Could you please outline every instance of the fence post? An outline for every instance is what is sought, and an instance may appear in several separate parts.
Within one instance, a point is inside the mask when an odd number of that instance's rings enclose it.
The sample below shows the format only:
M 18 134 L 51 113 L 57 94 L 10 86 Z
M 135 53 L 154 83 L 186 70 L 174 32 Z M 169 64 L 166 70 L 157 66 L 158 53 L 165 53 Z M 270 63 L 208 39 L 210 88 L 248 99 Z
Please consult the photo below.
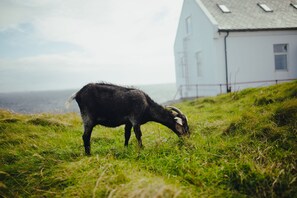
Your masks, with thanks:
M 222 94 L 222 84 L 218 84 L 220 85 L 220 94 Z
M 199 97 L 198 94 L 198 84 L 196 84 L 196 97 L 198 98 Z
M 182 94 L 183 86 L 182 84 L 180 87 L 180 92 L 181 100 L 183 97 L 183 92 Z

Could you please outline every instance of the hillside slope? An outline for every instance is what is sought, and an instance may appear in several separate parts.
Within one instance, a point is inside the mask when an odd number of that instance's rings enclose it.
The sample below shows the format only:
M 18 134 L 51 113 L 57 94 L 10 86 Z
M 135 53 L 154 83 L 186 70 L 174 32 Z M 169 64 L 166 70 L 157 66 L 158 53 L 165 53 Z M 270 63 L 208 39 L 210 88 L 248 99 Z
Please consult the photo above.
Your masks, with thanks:
M 91 140 L 92 148 L 92 157 L 84 156 L 81 137 L 82 133 L 82 127 L 79 115 L 74 113 L 64 114 L 49 114 L 27 115 L 15 114 L 4 110 L 0 110 L 0 196 L 5 197 L 181 197 L 207 197 L 211 196 L 228 197 L 297 197 L 297 173 L 296 169 L 297 149 L 297 82 L 288 83 L 262 88 L 244 90 L 239 92 L 184 102 L 176 105 L 188 116 L 191 132 L 191 137 L 183 140 L 177 138 L 175 134 L 166 128 L 156 123 L 149 123 L 142 126 L 144 150 L 137 149 L 136 137 L 132 136 L 130 146 L 124 149 L 124 136 L 123 127 L 113 128 L 96 127 Z

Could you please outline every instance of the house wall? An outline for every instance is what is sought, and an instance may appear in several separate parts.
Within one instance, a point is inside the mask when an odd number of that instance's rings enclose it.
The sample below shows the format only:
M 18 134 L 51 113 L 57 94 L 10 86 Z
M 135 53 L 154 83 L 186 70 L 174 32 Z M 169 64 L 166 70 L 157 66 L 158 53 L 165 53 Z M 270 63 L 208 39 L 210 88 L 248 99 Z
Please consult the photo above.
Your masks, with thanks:
M 228 82 L 235 83 L 257 81 L 288 79 L 297 78 L 297 31 L 266 31 L 262 32 L 231 32 L 227 40 L 228 68 L 228 72 L 230 81 Z M 275 67 L 273 45 L 275 44 L 288 44 L 288 55 L 287 53 L 288 66 L 288 70 L 276 71 Z M 232 85 L 232 91 L 236 91 L 247 87 L 262 86 L 270 83 L 252 83 L 254 84 Z
M 218 24 L 199 0 L 184 0 L 183 6 L 177 31 L 174 48 L 176 75 L 176 83 L 178 89 L 182 85 L 188 85 L 181 88 L 179 96 L 183 97 L 204 96 L 208 96 L 215 95 L 226 92 L 226 87 L 225 46 L 224 39 L 228 34 L 225 32 L 218 32 Z M 267 83 L 236 84 L 236 83 L 260 81 L 265 81 L 297 78 L 297 31 L 258 31 L 254 32 L 250 31 L 248 32 L 230 32 L 226 39 L 227 49 L 228 71 L 228 82 L 231 86 L 232 91 L 240 90 L 249 87 L 261 86 L 271 84 Z M 282 71 L 275 71 L 273 44 L 288 44 L 288 70 Z M 187 17 L 191 17 L 191 32 L 187 35 L 186 21 Z M 199 54 L 199 68 L 197 64 L 197 53 Z M 212 84 L 212 86 L 202 86 L 206 84 Z
M 176 83 L 178 88 L 182 85 L 209 84 L 217 83 L 218 70 L 216 67 L 218 66 L 216 57 L 217 57 L 216 45 L 215 41 L 219 39 L 217 32 L 217 27 L 214 20 L 213 22 L 210 17 L 205 14 L 203 6 L 199 7 L 199 1 L 189 0 L 185 0 L 183 6 L 178 27 L 174 48 L 176 75 Z M 196 96 L 198 91 L 200 96 L 217 94 L 219 87 L 201 87 L 197 90 L 197 86 L 189 86 L 182 88 L 181 93 L 183 97 L 187 97 Z M 186 28 L 186 19 L 191 16 L 191 33 L 187 35 Z M 181 65 L 183 61 L 185 65 Z

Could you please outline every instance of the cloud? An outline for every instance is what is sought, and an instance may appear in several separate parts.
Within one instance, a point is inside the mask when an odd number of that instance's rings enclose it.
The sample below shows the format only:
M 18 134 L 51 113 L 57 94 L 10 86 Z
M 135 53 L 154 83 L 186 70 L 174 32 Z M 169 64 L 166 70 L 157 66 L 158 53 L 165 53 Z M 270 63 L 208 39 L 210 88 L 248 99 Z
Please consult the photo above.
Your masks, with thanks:
M 172 15 L 165 6 L 166 1 L 150 1 L 149 5 L 147 1 L 141 0 L 120 1 L 110 0 L 109 3 L 89 3 L 83 6 L 81 4 L 82 1 L 76 1 L 59 6 L 54 15 L 49 15 L 35 21 L 35 25 L 44 38 L 54 41 L 65 41 L 74 43 L 81 46 L 86 50 L 99 56 L 106 57 L 107 53 L 110 55 L 116 53 L 116 55 L 134 53 L 158 53 L 168 46 L 172 47 L 172 43 L 175 35 L 175 30 L 176 24 L 172 24 Z M 168 42 L 166 37 L 171 37 L 170 44 Z M 105 1 L 87 1 L 90 2 L 107 2 Z M 173 51 L 170 48 L 170 53 Z M 83 14 L 87 12 L 88 10 L 88 14 Z M 159 45 L 163 43 L 165 45 Z M 162 4 L 159 6 L 155 5 Z
M 160 67 L 157 72 L 153 67 L 141 67 L 141 65 L 137 65 L 121 64 L 117 63 L 113 64 L 110 63 L 106 64 L 99 63 L 95 60 L 91 60 L 87 55 L 83 57 L 81 54 L 71 53 L 70 54 L 58 55 L 43 55 L 32 57 L 16 59 L 16 60 L 0 60 L 0 80 L 1 78 L 0 87 L 0 92 L 20 91 L 39 90 L 53 90 L 75 88 L 80 87 L 89 82 L 98 82 L 103 81 L 126 85 L 147 84 L 152 83 L 150 82 L 158 83 L 158 81 L 154 81 L 154 78 L 161 79 L 165 79 L 165 82 L 170 82 L 170 72 L 168 72 L 166 67 Z
M 30 22 L 36 19 L 36 18 L 40 18 L 47 15 L 55 6 L 54 4 L 58 2 L 53 0 L 54 1 L 46 0 L 41 1 L 33 0 L 28 0 L 24 1 L 20 0 L 1 0 L 0 3 L 0 31 L 3 31 L 9 28 L 17 28 L 18 25 L 24 23 Z
M 0 5 L 0 31 L 6 31 L 10 29 L 17 29 L 22 32 L 22 24 L 31 24 L 34 37 L 45 46 L 51 45 L 51 49 L 60 42 L 68 46 L 76 46 L 81 49 L 59 51 L 46 53 L 50 50 L 38 50 L 43 53 L 24 53 L 31 55 L 10 60 L 3 58 L 0 62 L 0 71 L 11 71 L 9 76 L 13 75 L 13 70 L 29 76 L 25 79 L 30 83 L 30 75 L 44 74 L 43 79 L 47 79 L 46 74 L 51 75 L 56 72 L 65 76 L 69 75 L 69 80 L 74 79 L 82 82 L 88 79 L 100 79 L 113 82 L 139 84 L 149 83 L 170 82 L 174 81 L 174 70 L 173 43 L 182 1 L 160 0 L 130 0 L 126 1 L 112 0 L 105 1 L 97 0 L 61 0 L 29 0 L 25 1 L 19 0 L 1 0 Z M 76 71 L 87 76 L 76 75 Z

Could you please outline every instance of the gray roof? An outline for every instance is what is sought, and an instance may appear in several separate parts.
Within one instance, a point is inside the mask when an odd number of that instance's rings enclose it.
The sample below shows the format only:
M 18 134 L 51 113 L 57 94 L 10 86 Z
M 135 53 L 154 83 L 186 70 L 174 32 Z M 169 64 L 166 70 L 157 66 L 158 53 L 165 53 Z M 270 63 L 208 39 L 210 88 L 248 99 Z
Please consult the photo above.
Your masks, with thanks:
M 297 9 L 290 5 L 292 3 L 297 5 L 297 0 L 196 0 L 202 2 L 202 3 L 218 24 L 219 31 L 250 31 L 271 30 L 275 30 L 290 29 L 297 30 Z M 266 12 L 258 6 L 258 3 L 264 3 L 274 11 L 271 12 Z M 222 4 L 226 6 L 232 12 L 228 13 L 223 13 L 221 9 L 218 6 L 218 4 Z

